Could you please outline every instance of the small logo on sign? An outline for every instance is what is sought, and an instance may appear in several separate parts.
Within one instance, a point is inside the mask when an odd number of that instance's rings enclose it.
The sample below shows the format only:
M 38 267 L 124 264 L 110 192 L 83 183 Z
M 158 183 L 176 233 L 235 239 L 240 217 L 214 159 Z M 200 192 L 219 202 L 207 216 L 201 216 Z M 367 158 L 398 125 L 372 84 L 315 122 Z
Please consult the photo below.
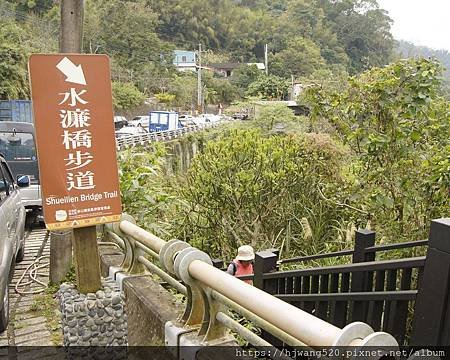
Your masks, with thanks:
M 55 213 L 56 222 L 57 221 L 65 221 L 67 218 L 67 212 L 64 210 L 57 210 Z

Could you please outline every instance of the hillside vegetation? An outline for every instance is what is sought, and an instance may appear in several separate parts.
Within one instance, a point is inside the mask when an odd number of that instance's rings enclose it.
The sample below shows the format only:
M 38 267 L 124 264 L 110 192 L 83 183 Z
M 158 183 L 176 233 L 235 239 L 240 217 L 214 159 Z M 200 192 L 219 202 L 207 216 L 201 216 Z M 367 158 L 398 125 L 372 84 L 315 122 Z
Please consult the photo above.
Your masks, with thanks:
M 433 58 L 438 59 L 445 68 L 444 75 L 450 82 L 450 52 L 444 49 L 438 50 L 432 49 L 428 47 L 422 46 L 418 46 L 406 41 L 399 41 L 397 47 L 397 51 L 401 57 L 408 57 L 406 58 L 417 57 Z
M 270 75 L 275 79 L 308 78 L 312 79 L 355 74 L 375 66 L 385 65 L 391 60 L 394 43 L 390 30 L 390 20 L 384 11 L 378 7 L 376 0 L 347 0 L 343 1 L 321 0 L 154 0 L 85 0 L 84 53 L 106 53 L 112 57 L 112 75 L 116 92 L 130 92 L 134 101 L 116 102 L 117 109 L 132 108 L 143 102 L 140 96 L 133 96 L 136 90 L 148 96 L 166 93 L 174 97 L 159 96 L 160 99 L 167 99 L 168 105 L 188 109 L 196 97 L 195 76 L 177 73 L 172 65 L 173 49 L 195 50 L 201 42 L 204 50 L 204 63 L 231 62 L 262 62 L 264 58 L 264 45 L 268 43 Z M 5 90 L 0 91 L 1 98 L 24 97 L 29 93 L 23 76 L 28 55 L 34 52 L 56 52 L 59 32 L 59 3 L 52 0 L 0 0 L 0 38 L 4 39 L 0 46 L 0 82 Z M 244 67 L 230 82 L 205 73 L 205 102 L 226 104 L 247 95 L 248 85 L 261 74 L 249 75 L 253 71 Z
M 153 95 L 169 107 L 191 109 L 196 100 L 196 75 L 178 73 L 172 65 L 173 49 L 195 49 L 200 42 L 205 48 L 204 61 L 210 63 L 231 61 L 252 62 L 262 61 L 264 44 L 270 44 L 269 76 L 250 66 L 242 66 L 228 79 L 204 72 L 205 103 L 229 103 L 250 98 L 279 99 L 286 97 L 291 76 L 309 84 L 300 100 L 311 110 L 308 116 L 297 117 L 285 106 L 267 106 L 254 120 L 236 123 L 196 135 L 200 150 L 186 174 L 166 170 L 167 149 L 160 145 L 119 152 L 121 191 L 124 210 L 134 216 L 138 223 L 162 237 L 183 239 L 217 256 L 230 259 L 239 245 L 250 243 L 257 249 L 276 247 L 286 256 L 350 248 L 357 227 L 374 228 L 380 243 L 417 240 L 426 238 L 431 219 L 448 216 L 450 200 L 450 106 L 442 82 L 442 66 L 437 60 L 418 58 L 392 61 L 395 56 L 389 18 L 374 0 L 146 0 L 86 0 L 84 49 L 85 53 L 108 53 L 112 60 L 112 75 L 116 111 L 134 108 Z M 26 61 L 32 52 L 57 52 L 59 13 L 58 4 L 50 0 L 0 1 L 0 98 L 23 98 L 28 96 Z
M 338 90 L 317 85 L 308 89 L 304 100 L 312 109 L 309 117 L 296 117 L 284 106 L 267 107 L 254 121 L 239 122 L 199 136 L 203 146 L 186 174 L 167 174 L 164 170 L 164 149 L 158 146 L 152 150 L 139 149 L 121 154 L 121 181 L 125 210 L 137 217 L 139 223 L 162 236 L 184 239 L 216 256 L 231 259 L 237 246 L 248 243 L 258 249 L 279 248 L 283 257 L 351 248 L 356 227 L 376 230 L 378 241 L 382 243 L 419 240 L 427 237 L 431 219 L 448 216 L 450 200 L 450 103 L 440 96 L 442 68 L 437 61 L 422 59 L 396 61 L 385 68 L 373 68 L 349 79 Z

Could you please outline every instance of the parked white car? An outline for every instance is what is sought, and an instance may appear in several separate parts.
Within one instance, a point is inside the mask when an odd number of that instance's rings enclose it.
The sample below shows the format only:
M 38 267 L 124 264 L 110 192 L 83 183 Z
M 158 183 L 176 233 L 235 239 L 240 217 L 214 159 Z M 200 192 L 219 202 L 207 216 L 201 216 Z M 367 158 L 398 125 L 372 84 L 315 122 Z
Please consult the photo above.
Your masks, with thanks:
M 195 126 L 196 125 L 194 121 L 193 122 L 193 118 L 188 118 L 190 119 L 180 119 L 179 122 L 183 127 Z
M 147 129 L 149 128 L 150 118 L 150 116 L 136 116 L 130 121 L 128 121 L 128 125 L 131 126 L 141 126 Z
M 193 119 L 193 116 L 191 115 L 185 114 L 181 114 L 183 115 L 179 115 L 179 120 L 189 120 Z
M 147 131 L 143 126 L 138 125 L 136 126 L 126 126 L 116 131 L 115 134 L 116 138 L 120 138 L 137 135 L 144 134 L 148 133 L 148 129 Z
M 200 117 L 202 117 L 206 119 L 205 121 L 208 122 L 216 122 L 221 120 L 221 117 L 219 115 L 211 114 L 201 114 Z
M 208 122 L 206 118 L 201 116 L 197 116 L 192 118 L 192 122 L 196 125 L 201 125 L 206 123 L 207 122 Z
M 19 187 L 28 187 L 30 184 L 30 178 L 26 175 L 19 175 L 15 180 L 5 158 L 0 153 L 0 333 L 6 330 L 9 318 L 9 283 L 14 271 L 15 263 L 22 261 L 24 257 L 25 241 L 25 226 L 26 212 L 20 196 Z

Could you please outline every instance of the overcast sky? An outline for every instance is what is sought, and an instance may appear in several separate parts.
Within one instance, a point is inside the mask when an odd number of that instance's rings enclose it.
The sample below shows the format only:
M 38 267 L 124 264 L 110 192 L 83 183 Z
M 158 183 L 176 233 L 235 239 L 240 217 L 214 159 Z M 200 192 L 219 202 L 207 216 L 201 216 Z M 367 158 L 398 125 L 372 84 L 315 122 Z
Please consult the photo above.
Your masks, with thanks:
M 378 0 L 380 7 L 388 11 L 390 17 L 393 19 L 392 32 L 396 39 L 409 41 L 417 45 L 427 46 L 436 49 L 445 49 L 450 51 L 450 0 Z

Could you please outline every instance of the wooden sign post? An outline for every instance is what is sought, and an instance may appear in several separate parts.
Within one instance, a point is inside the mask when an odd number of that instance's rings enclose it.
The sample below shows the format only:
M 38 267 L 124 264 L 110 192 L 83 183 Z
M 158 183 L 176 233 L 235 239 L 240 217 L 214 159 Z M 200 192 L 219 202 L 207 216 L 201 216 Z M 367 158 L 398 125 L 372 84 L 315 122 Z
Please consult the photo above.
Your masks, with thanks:
M 120 220 L 121 208 L 113 118 L 109 58 L 104 55 L 53 54 L 55 55 L 31 55 L 29 65 L 37 146 L 43 201 L 44 219 L 48 230 L 74 229 L 73 245 L 79 291 L 84 293 L 97 291 L 100 287 L 100 270 L 95 225 Z
M 101 288 L 101 282 L 100 261 L 96 236 L 96 226 L 89 226 L 91 227 L 75 228 L 74 230 L 73 245 L 77 282 L 77 286 L 80 293 L 86 294 L 90 292 L 95 292 Z

